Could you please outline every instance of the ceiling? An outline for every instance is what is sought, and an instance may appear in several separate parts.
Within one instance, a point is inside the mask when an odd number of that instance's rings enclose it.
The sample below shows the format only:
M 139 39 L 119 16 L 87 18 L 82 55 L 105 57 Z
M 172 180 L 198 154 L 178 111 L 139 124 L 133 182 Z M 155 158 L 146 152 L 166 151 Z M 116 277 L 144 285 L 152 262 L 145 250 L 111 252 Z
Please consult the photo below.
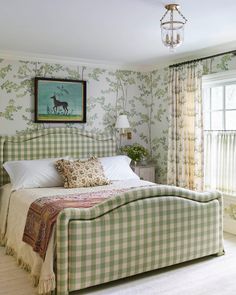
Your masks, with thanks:
M 209 0 L 205 1 L 201 0 L 196 1 L 190 0 L 173 1 L 181 4 L 181 11 L 188 20 L 185 31 L 185 42 L 175 53 L 169 53 L 168 49 L 164 47 L 161 41 L 159 20 L 165 12 L 164 5 L 172 1 L 149 0 L 26 0 L 22 1 L 16 0 L 0 0 L 0 53 L 19 53 L 27 55 L 55 57 L 59 59 L 78 60 L 100 64 L 110 64 L 147 67 L 188 57 L 211 52 L 215 53 L 232 49 L 236 49 L 236 0 L 217 1 Z

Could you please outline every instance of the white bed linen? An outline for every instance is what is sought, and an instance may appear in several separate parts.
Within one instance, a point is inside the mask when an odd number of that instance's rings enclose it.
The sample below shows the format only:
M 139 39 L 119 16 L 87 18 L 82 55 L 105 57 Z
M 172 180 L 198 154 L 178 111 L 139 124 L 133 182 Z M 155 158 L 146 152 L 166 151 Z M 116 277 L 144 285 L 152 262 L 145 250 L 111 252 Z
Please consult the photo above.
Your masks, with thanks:
M 55 284 L 55 277 L 53 269 L 54 247 L 54 229 L 50 240 L 46 254 L 45 260 L 43 261 L 39 254 L 33 251 L 32 247 L 22 241 L 23 234 L 28 210 L 32 202 L 39 198 L 48 196 L 72 194 L 72 193 L 87 192 L 106 190 L 117 188 L 135 188 L 145 186 L 154 185 L 153 183 L 141 180 L 128 180 L 124 181 L 115 181 L 110 185 L 86 188 L 68 189 L 58 187 L 50 188 L 22 189 L 11 193 L 11 185 L 9 184 L 2 186 L 0 192 L 0 231 L 2 240 L 4 240 L 8 249 L 12 249 L 16 254 L 18 260 L 22 261 L 24 264 L 29 266 L 31 270 L 31 274 L 34 278 L 39 279 L 38 291 L 40 295 L 41 293 L 50 291 L 48 289 L 49 285 Z

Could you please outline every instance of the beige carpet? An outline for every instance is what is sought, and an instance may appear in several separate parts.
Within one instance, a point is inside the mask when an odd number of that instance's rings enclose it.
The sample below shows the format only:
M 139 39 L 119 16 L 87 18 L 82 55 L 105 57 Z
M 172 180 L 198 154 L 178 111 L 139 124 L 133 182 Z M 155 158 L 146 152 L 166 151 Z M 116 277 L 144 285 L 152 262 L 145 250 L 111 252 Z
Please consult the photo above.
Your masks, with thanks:
M 154 271 L 131 278 L 118 281 L 72 293 L 74 295 L 92 294 L 93 295 L 182 295 L 236 295 L 236 236 L 225 234 L 225 245 L 226 255 L 219 257 L 210 257 L 197 260 L 197 261 L 185 263 L 177 266 L 166 268 L 158 271 Z M 31 287 L 31 283 L 28 273 L 17 267 L 14 259 L 4 255 L 4 249 L 0 247 L 0 295 L 31 295 L 35 294 L 35 290 Z

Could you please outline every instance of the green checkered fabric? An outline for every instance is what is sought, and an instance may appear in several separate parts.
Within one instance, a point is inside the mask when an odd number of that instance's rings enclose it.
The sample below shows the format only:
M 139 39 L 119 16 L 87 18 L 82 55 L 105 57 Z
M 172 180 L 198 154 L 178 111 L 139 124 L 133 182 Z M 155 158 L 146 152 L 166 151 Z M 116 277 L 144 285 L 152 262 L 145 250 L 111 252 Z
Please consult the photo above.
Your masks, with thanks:
M 75 128 L 49 128 L 31 132 L 24 135 L 8 136 L 4 136 L 0 137 L 0 186 L 9 182 L 9 178 L 2 166 L 4 162 L 18 160 L 27 160 L 47 158 L 53 158 L 66 156 L 68 155 L 75 158 L 87 158 L 91 156 L 101 157 L 106 156 L 112 156 L 116 154 L 116 140 L 114 136 L 103 134 L 96 134 L 88 132 Z
M 57 294 L 65 295 L 72 291 L 122 278 L 136 274 L 208 255 L 223 253 L 222 222 L 222 201 L 221 194 L 217 192 L 205 193 L 199 193 L 179 188 L 167 186 L 156 186 L 156 187 L 133 190 L 110 199 L 90 209 L 64 209 L 58 217 L 56 234 L 57 238 Z M 2 166 L 5 161 L 60 157 L 68 155 L 75 158 L 87 158 L 91 156 L 111 156 L 116 154 L 116 139 L 110 135 L 97 135 L 74 128 L 49 128 L 22 135 L 0 137 L 0 185 L 7 183 L 9 179 Z
M 222 220 L 222 198 L 220 192 L 199 193 L 184 189 L 168 186 L 156 186 L 152 187 L 132 190 L 103 202 L 96 206 L 89 209 L 66 209 L 61 212 L 57 221 L 57 294 L 65 295 L 72 291 L 103 283 L 186 261 L 213 254 L 223 255 Z

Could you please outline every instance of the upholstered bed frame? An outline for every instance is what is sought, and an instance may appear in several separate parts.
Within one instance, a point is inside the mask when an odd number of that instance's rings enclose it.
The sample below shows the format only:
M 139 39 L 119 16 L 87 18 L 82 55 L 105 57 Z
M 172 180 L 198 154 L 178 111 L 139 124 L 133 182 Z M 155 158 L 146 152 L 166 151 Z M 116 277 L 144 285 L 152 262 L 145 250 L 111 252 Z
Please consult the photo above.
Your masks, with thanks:
M 112 156 L 116 154 L 116 137 L 110 134 L 97 134 L 85 131 L 75 128 L 48 128 L 24 133 L 23 135 L 7 136 L 0 136 L 0 186 L 9 182 L 9 178 L 2 165 L 6 161 L 39 159 L 44 158 L 54 158 L 68 155 L 74 158 L 87 158 L 91 156 L 103 157 L 104 156 Z
M 219 255 L 223 254 L 222 222 L 222 203 L 221 194 L 217 192 L 205 193 L 199 193 L 179 188 L 167 186 L 154 186 L 150 188 L 136 189 L 107 200 L 96 206 L 89 209 L 64 209 L 57 218 L 56 231 L 57 256 L 56 269 L 57 279 L 56 286 L 58 295 L 66 295 L 71 291 L 77 290 L 126 277 L 151 270 L 214 254 Z M 76 129 L 56 128 L 50 128 L 23 135 L 6 137 L 0 137 L 0 181 L 1 185 L 9 181 L 7 176 L 3 170 L 2 165 L 5 161 L 25 159 L 48 158 L 68 155 L 77 158 L 86 158 L 90 156 L 110 156 L 116 154 L 116 146 L 115 137 L 108 135 L 96 135 Z

